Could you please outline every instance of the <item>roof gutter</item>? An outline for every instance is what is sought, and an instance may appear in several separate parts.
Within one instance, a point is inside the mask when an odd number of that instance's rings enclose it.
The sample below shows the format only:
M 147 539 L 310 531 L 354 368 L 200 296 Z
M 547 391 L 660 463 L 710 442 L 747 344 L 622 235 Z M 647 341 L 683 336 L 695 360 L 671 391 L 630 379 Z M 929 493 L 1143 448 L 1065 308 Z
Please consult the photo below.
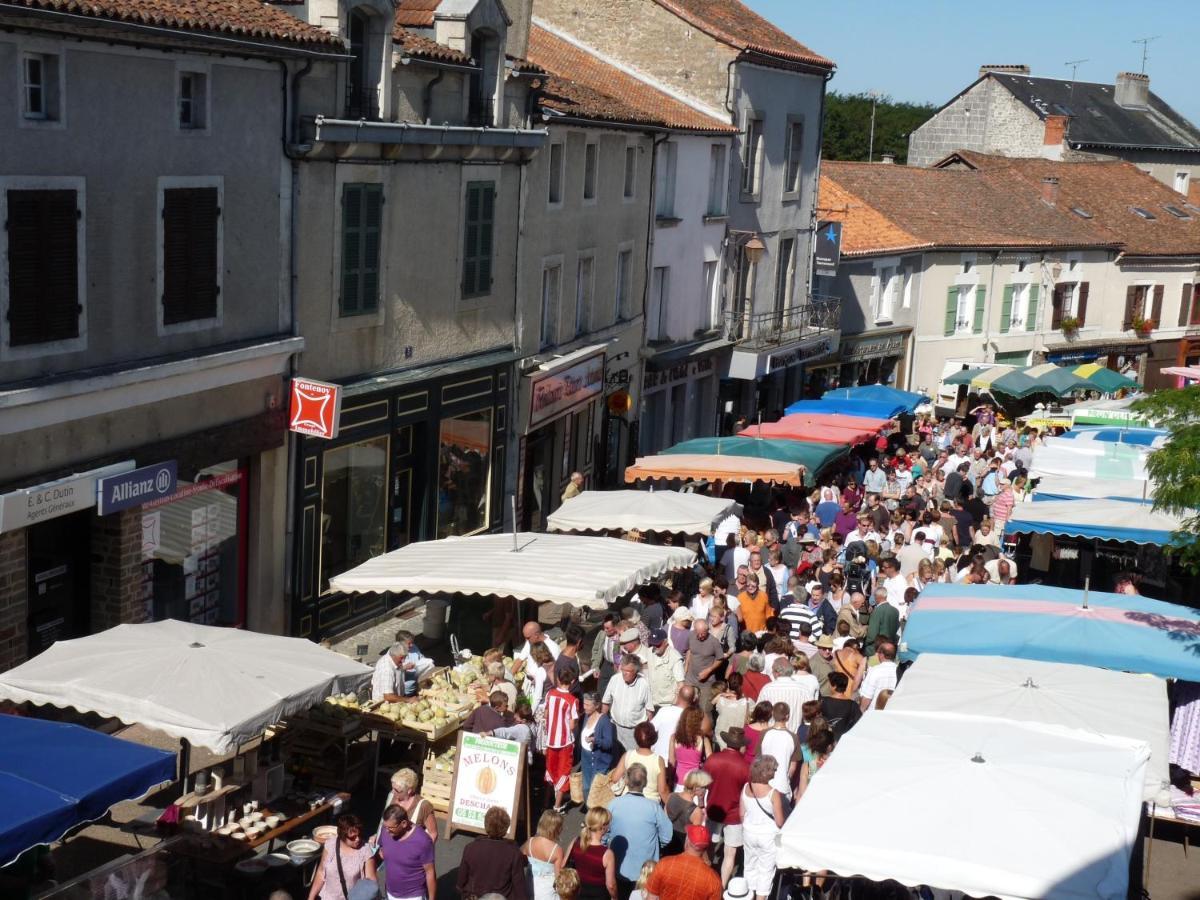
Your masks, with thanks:
M 1085 147 L 1092 147 L 1145 150 L 1191 153 L 1200 152 L 1200 146 L 1160 145 L 1128 144 L 1092 141 L 1070 141 L 1072 149 L 1079 149 Z
M 543 130 L 500 128 L 482 128 L 458 126 L 379 122 L 340 119 L 318 116 L 313 120 L 315 128 L 314 140 L 324 142 L 347 143 L 366 143 L 529 148 L 540 148 L 545 142 L 548 132 Z
M 279 56 L 331 60 L 350 60 L 352 56 L 345 53 L 304 49 L 283 43 L 277 44 L 218 35 L 205 32 L 128 22 L 117 19 L 33 8 L 23 5 L 0 1 L 0 13 L 9 12 L 19 15 L 31 15 L 51 21 L 56 21 L 93 27 L 102 26 L 138 33 L 201 42 L 243 51 L 250 54 L 275 58 Z
M 656 134 L 670 134 L 677 130 L 663 126 L 622 122 L 587 118 L 558 113 L 544 108 L 542 114 L 542 120 L 547 123 L 562 124 L 604 128 L 627 131 L 635 131 Z
M 466 64 L 445 62 L 425 57 L 404 54 L 399 59 L 399 64 L 407 66 L 413 63 L 446 70 L 476 73 L 481 70 L 479 66 Z

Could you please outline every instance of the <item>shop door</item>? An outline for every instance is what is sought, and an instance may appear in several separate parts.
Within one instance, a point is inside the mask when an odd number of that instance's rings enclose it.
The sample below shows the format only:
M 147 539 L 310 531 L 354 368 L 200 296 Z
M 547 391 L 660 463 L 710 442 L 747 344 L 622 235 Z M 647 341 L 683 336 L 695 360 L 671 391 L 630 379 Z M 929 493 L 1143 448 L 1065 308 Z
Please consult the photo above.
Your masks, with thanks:
M 432 493 L 428 488 L 430 480 L 428 462 L 429 458 L 427 422 L 419 422 L 399 427 L 393 442 L 392 495 L 388 536 L 388 550 L 394 550 L 413 542 L 425 539 L 424 526 L 429 517 L 428 505 Z
M 58 639 L 68 639 L 88 635 L 90 628 L 90 528 L 92 517 L 90 513 L 78 513 L 35 524 L 28 529 L 29 614 L 28 626 L 29 656 L 34 656 L 46 649 Z
M 523 484 L 523 502 L 522 531 L 539 531 L 544 529 L 548 515 L 553 507 L 555 485 L 552 483 L 553 427 L 548 427 L 535 432 L 527 438 Z

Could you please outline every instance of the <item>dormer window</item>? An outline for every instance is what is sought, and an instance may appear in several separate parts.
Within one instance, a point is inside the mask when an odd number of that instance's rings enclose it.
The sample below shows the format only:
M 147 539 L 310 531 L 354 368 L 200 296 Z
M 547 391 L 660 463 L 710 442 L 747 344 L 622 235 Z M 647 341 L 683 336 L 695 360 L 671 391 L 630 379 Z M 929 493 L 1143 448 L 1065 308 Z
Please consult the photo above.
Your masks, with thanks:
M 377 6 L 376 0 L 368 0 L 350 8 L 347 14 L 346 33 L 349 38 L 349 59 L 346 66 L 345 97 L 345 117 L 351 119 L 380 120 L 383 114 L 382 101 L 387 87 L 384 80 L 390 55 L 391 36 L 390 27 L 385 24 L 388 20 Z
M 469 78 L 468 123 L 474 126 L 488 127 L 496 124 L 495 106 L 501 66 L 500 41 L 494 33 L 487 29 L 478 29 L 470 35 L 470 55 L 478 68 Z

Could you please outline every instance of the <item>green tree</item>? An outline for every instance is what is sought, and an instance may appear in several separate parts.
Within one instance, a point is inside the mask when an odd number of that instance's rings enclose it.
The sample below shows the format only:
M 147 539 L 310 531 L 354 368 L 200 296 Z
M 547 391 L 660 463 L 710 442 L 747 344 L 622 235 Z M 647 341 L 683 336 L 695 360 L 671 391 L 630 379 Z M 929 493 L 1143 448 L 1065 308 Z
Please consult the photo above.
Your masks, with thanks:
M 824 131 L 822 152 L 825 159 L 845 161 L 868 161 L 870 142 L 872 99 L 868 93 L 844 94 L 833 91 L 826 94 Z M 938 107 L 931 104 L 898 103 L 885 95 L 875 100 L 875 124 L 874 159 L 878 161 L 882 153 L 894 153 L 897 163 L 906 163 L 909 134 L 931 117 Z
M 1200 384 L 1177 390 L 1158 391 L 1133 405 L 1133 410 L 1171 432 L 1167 444 L 1149 454 L 1147 470 L 1155 483 L 1154 509 L 1168 512 L 1182 517 L 1182 529 L 1173 535 L 1172 546 L 1176 548 L 1181 562 L 1189 571 L 1200 572 Z

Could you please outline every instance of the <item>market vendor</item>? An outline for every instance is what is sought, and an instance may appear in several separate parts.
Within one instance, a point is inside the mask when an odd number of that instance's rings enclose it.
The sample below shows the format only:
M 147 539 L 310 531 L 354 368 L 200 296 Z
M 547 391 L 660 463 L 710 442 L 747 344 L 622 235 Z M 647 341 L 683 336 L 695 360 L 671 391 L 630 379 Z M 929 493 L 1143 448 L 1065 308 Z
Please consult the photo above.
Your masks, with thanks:
M 398 639 L 376 663 L 372 680 L 372 701 L 398 702 L 405 696 L 415 696 L 418 691 L 418 679 L 433 666 L 432 662 L 422 655 L 411 640 Z

